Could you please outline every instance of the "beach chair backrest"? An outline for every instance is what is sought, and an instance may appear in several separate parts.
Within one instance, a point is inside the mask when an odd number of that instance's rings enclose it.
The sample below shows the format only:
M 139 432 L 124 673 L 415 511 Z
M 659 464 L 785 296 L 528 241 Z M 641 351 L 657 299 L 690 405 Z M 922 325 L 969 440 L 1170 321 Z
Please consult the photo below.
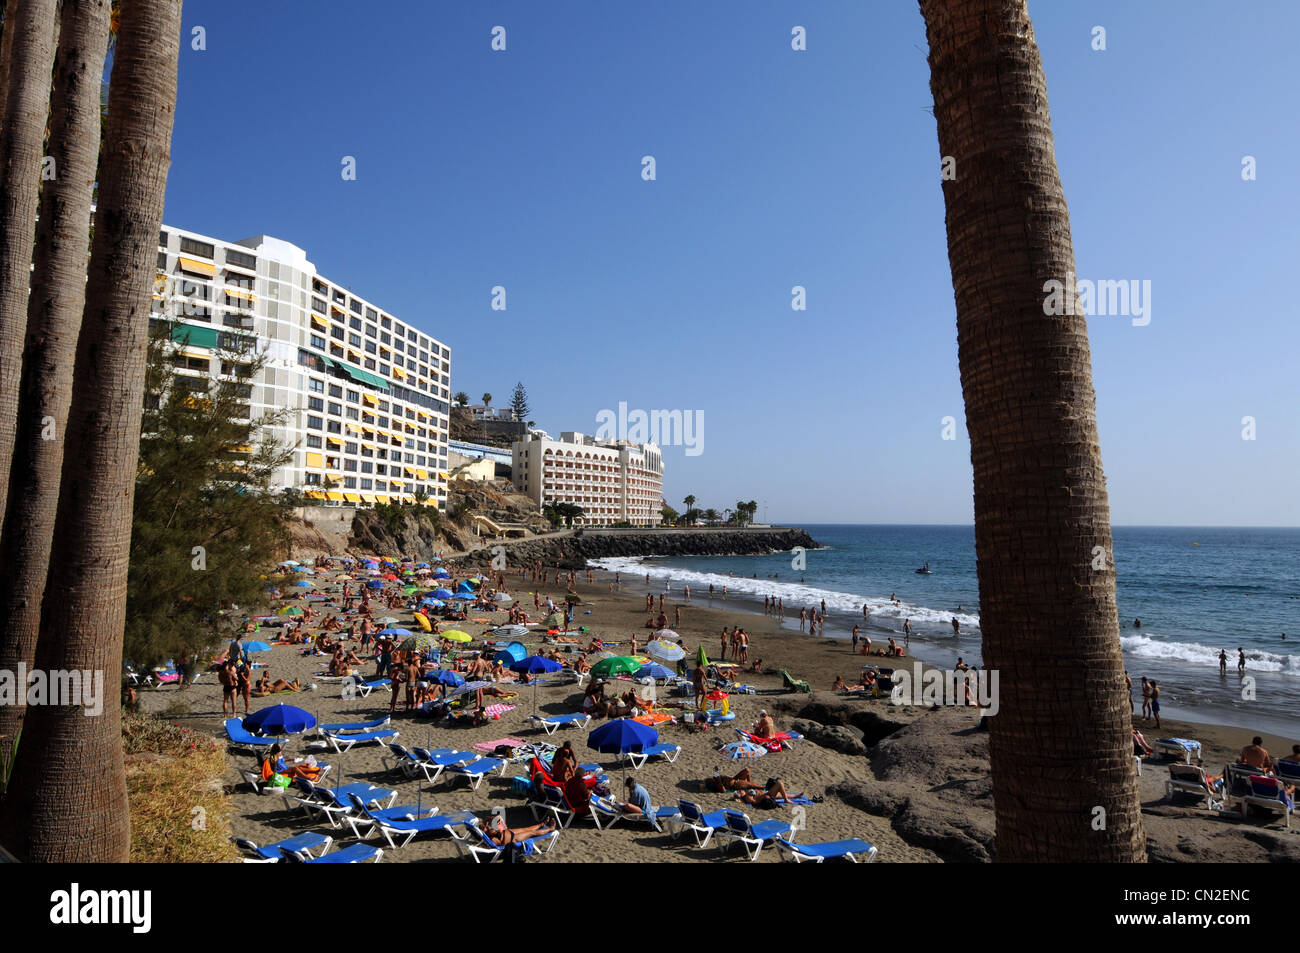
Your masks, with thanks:
M 293 779 L 295 786 L 307 797 L 314 799 L 316 798 L 316 789 L 314 784 L 309 779 L 300 776 Z
M 1195 765 L 1179 764 L 1170 764 L 1170 779 L 1183 783 L 1208 784 L 1203 768 Z
M 699 805 L 694 802 L 684 799 L 680 799 L 678 803 L 679 809 L 682 815 L 688 822 L 697 823 L 703 818 L 703 812 Z
M 736 811 L 729 809 L 723 811 L 727 826 L 727 828 L 730 832 L 745 836 L 750 836 L 752 825 L 747 815 L 741 812 Z
M 347 796 L 348 801 L 352 808 L 363 815 L 369 815 L 369 811 L 364 800 L 359 795 L 354 792 L 349 792 Z
M 1284 790 L 1277 778 L 1258 775 L 1249 777 L 1248 782 L 1252 796 L 1258 798 L 1284 800 Z

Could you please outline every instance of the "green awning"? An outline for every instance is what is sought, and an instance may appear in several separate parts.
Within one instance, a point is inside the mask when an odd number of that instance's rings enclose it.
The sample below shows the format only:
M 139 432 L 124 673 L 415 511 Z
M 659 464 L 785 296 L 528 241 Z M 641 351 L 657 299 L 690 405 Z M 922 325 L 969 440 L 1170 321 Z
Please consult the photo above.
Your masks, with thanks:
M 354 367 L 348 364 L 335 360 L 335 365 L 343 370 L 355 381 L 366 384 L 386 393 L 389 389 L 389 382 L 378 376 Z
M 197 347 L 218 348 L 218 331 L 214 328 L 194 326 L 182 323 L 178 323 L 172 327 L 172 341 L 178 343 L 183 343 L 188 337 L 189 345 Z

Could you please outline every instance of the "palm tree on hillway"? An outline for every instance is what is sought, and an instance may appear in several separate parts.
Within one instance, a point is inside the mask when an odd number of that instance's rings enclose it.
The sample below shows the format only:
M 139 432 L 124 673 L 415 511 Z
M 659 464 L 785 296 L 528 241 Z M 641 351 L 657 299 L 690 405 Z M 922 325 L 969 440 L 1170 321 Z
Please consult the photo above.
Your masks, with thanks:
M 134 482 L 138 456 L 148 328 L 140 313 L 152 291 L 176 100 L 182 0 L 124 0 L 111 82 L 108 126 L 100 171 L 99 203 L 86 280 L 86 306 L 76 354 L 72 403 L 80 412 L 69 416 L 51 563 L 59 567 L 45 591 L 35 663 L 41 670 L 121 672 Z M 118 691 L 106 691 L 99 717 L 88 717 L 81 706 L 40 705 L 28 711 L 0 819 L 0 840 L 23 860 L 34 862 L 124 862 L 129 858 L 130 830 Z
M 484 393 L 481 399 L 484 405 L 485 411 L 485 416 L 488 411 L 490 411 L 491 403 L 494 397 L 489 393 Z
M 1080 309 L 1060 317 L 1044 314 L 1044 282 L 1072 283 L 1075 265 L 1068 211 L 1056 163 L 1043 70 L 1025 0 L 920 0 L 930 48 L 931 83 L 941 156 L 955 159 L 955 175 L 942 182 L 958 330 L 959 361 L 971 446 L 984 665 L 1000 674 L 999 712 L 989 722 L 998 861 L 1142 861 L 1146 854 L 1131 743 L 1131 725 L 1118 628 L 1109 508 L 1100 452 L 1086 319 Z M 1106 555 L 1104 569 L 1093 569 L 1097 552 Z
M 454 402 L 463 408 L 468 406 L 470 399 L 466 392 L 461 391 L 454 394 Z
M 693 495 L 688 495 L 684 498 L 684 502 L 686 505 L 686 510 L 683 516 L 683 522 L 690 524 L 692 515 L 694 503 L 696 502 L 696 497 Z

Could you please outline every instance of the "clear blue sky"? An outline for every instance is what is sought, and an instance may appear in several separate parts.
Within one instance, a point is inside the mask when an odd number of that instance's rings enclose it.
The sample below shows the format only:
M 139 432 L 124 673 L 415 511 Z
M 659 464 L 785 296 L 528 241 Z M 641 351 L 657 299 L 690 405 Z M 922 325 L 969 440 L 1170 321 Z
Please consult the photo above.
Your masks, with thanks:
M 521 379 L 543 429 L 595 431 L 598 411 L 619 406 L 702 411 L 705 443 L 698 457 L 667 447 L 665 497 L 676 506 L 688 492 L 717 509 L 751 498 L 767 504 L 767 517 L 786 522 L 970 522 L 971 484 L 923 24 L 915 3 L 852 0 L 619 3 L 573 2 L 376 3 L 188 2 L 166 222 L 231 240 L 265 232 L 303 246 L 319 269 L 453 347 L 452 389 L 505 401 Z M 1291 283 L 1300 255 L 1300 128 L 1291 112 L 1300 3 L 1041 1 L 1030 4 L 1042 53 L 1080 277 L 1152 281 L 1151 324 L 1100 316 L 1090 321 L 1102 448 L 1116 524 L 1300 525 L 1300 312 Z M 1258 158 L 1258 181 L 1241 181 L 1242 156 Z M 807 287 L 808 311 L 791 311 L 792 286 Z M 792 26 L 807 28 L 808 51 L 791 51 Z M 492 286 L 506 287 L 508 311 L 490 310 Z M 658 181 L 641 180 L 641 156 L 655 156 Z M 939 439 L 944 415 L 958 419 L 958 440 Z M 507 51 L 490 51 L 493 26 L 506 27 Z M 1107 28 L 1107 51 L 1091 50 L 1092 26 Z M 341 179 L 341 158 L 356 156 L 357 181 Z M 193 26 L 206 28 L 206 51 L 189 49 Z M 1241 440 L 1242 417 L 1256 418 L 1257 440 Z

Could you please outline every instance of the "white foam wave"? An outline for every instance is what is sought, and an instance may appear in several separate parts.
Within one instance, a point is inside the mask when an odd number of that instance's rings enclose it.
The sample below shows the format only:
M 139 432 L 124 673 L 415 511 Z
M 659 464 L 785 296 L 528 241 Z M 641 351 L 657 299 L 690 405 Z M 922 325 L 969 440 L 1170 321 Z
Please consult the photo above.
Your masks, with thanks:
M 1121 637 L 1121 645 L 1126 653 L 1136 657 L 1194 663 L 1217 668 L 1220 648 L 1192 642 L 1181 642 L 1144 635 L 1126 635 Z M 1256 649 L 1246 650 L 1248 675 L 1251 671 L 1265 671 L 1300 676 L 1300 656 L 1278 654 Z M 1229 668 L 1234 674 L 1236 670 L 1236 651 L 1227 650 Z
M 680 591 L 683 585 L 691 585 L 693 598 L 707 597 L 708 585 L 714 585 L 719 596 L 724 585 L 728 591 L 755 597 L 776 596 L 784 601 L 788 618 L 792 612 L 796 618 L 801 608 L 817 606 L 825 599 L 827 609 L 860 615 L 862 606 L 867 605 L 872 619 L 889 618 L 897 620 L 900 632 L 903 620 L 909 619 L 914 623 L 931 623 L 938 627 L 948 627 L 954 617 L 960 622 L 964 634 L 978 631 L 979 619 L 977 614 L 935 609 L 903 602 L 897 605 L 887 599 L 818 588 L 807 584 L 782 582 L 778 580 L 738 577 L 658 565 L 644 557 L 607 557 L 587 561 L 591 567 L 635 577 L 672 580 L 675 590 Z M 947 634 L 941 628 L 937 634 Z

